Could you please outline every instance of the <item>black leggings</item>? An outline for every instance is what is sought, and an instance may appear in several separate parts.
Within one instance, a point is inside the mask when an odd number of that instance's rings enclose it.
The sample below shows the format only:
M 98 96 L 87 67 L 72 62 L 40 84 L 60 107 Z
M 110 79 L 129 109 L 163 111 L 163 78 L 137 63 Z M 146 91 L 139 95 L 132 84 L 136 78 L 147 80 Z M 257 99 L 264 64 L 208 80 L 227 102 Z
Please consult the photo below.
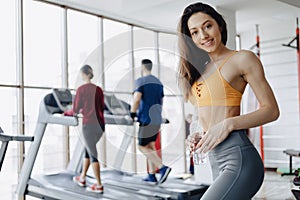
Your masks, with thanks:
M 98 158 L 97 160 L 98 155 L 96 147 L 97 142 L 99 141 L 103 133 L 103 129 L 100 124 L 84 124 L 82 129 L 85 148 L 85 158 L 90 158 L 92 162 L 98 162 Z
M 209 158 L 212 169 L 213 177 L 214 181 L 200 200 L 250 200 L 257 192 L 261 186 L 264 178 L 264 167 L 260 156 L 255 148 L 248 138 L 245 130 L 240 130 L 231 132 L 228 137 L 219 145 L 209 152 Z
M 98 159 L 92 155 L 89 154 L 86 148 L 85 149 L 85 153 L 84 157 L 87 159 L 90 159 L 92 163 L 97 162 L 98 162 Z

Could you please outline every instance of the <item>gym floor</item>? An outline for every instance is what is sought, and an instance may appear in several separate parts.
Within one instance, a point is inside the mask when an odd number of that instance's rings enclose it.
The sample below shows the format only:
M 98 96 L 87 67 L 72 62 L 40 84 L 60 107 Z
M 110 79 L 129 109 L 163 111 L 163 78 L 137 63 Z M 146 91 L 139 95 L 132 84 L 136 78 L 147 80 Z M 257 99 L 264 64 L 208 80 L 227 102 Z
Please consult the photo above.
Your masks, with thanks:
M 291 189 L 295 187 L 292 182 L 293 176 L 282 176 L 273 171 L 266 171 L 264 182 L 261 188 L 255 197 L 254 200 L 296 200 L 291 192 Z
M 296 200 L 293 196 L 291 192 L 291 188 L 293 188 L 293 185 L 291 181 L 293 178 L 293 176 L 285 176 L 281 177 L 281 175 L 276 173 L 276 172 L 271 171 L 267 171 L 265 175 L 265 179 L 263 184 L 260 190 L 257 194 L 253 200 Z M 35 198 L 29 197 L 26 199 L 31 200 L 36 200 Z

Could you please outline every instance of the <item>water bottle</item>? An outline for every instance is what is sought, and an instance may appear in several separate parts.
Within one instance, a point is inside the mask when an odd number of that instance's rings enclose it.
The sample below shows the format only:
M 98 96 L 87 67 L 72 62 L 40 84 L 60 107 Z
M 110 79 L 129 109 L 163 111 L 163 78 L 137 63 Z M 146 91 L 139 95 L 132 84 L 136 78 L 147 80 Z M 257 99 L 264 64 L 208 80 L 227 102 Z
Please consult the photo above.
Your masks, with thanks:
M 197 152 L 195 149 L 196 146 L 201 139 L 202 137 L 203 132 L 198 120 L 193 117 L 193 119 L 191 123 L 189 128 L 190 130 L 190 135 L 195 134 L 196 134 L 196 137 L 194 137 L 194 145 L 192 153 L 193 159 L 195 165 L 203 164 L 207 162 L 207 157 L 206 153 L 202 152 Z

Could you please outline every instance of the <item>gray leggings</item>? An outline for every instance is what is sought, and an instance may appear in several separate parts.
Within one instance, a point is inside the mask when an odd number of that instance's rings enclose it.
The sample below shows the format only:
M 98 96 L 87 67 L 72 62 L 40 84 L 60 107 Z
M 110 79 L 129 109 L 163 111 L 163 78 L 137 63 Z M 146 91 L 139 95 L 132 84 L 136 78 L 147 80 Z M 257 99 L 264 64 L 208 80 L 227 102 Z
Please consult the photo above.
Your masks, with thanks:
M 84 143 L 86 149 L 85 158 L 90 158 L 92 162 L 98 162 L 97 158 L 98 156 L 96 146 L 97 143 L 100 139 L 103 133 L 103 129 L 101 128 L 100 124 L 84 124 L 82 128 Z
M 257 192 L 261 186 L 264 178 L 264 167 L 260 156 L 255 148 L 248 138 L 245 130 L 240 130 L 231 132 L 227 139 L 226 139 L 219 145 L 209 152 L 209 158 L 212 169 L 214 182 L 210 186 L 201 199 L 202 200 L 250 200 Z

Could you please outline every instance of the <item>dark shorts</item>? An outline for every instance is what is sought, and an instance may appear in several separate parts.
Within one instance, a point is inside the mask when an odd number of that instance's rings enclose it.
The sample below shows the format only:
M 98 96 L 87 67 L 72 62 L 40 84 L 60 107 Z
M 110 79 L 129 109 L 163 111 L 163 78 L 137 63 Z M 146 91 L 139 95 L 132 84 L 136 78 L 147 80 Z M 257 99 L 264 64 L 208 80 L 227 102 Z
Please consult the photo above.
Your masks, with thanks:
M 150 124 L 146 125 L 144 124 L 140 124 L 138 134 L 138 142 L 140 146 L 145 146 L 151 142 L 155 142 L 160 129 L 160 125 L 154 125 Z

